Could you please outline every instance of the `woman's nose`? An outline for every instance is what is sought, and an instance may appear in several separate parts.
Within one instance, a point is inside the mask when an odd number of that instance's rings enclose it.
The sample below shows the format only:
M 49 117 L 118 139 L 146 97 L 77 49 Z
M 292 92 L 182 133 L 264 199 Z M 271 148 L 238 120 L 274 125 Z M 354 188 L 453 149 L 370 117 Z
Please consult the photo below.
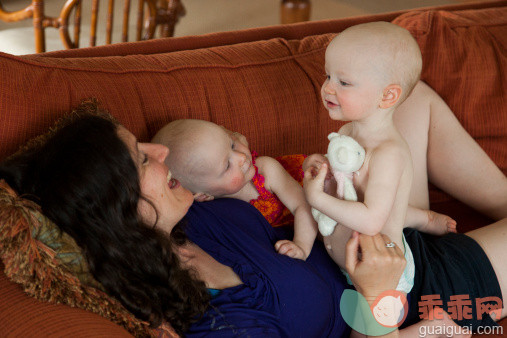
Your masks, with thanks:
M 144 143 L 143 146 L 145 150 L 144 151 L 152 158 L 159 162 L 164 162 L 167 157 L 169 154 L 169 148 L 165 146 L 160 144 L 150 143 Z
M 159 162 L 164 162 L 167 157 L 169 154 L 169 148 L 163 145 L 161 145 L 157 144 L 156 157 Z

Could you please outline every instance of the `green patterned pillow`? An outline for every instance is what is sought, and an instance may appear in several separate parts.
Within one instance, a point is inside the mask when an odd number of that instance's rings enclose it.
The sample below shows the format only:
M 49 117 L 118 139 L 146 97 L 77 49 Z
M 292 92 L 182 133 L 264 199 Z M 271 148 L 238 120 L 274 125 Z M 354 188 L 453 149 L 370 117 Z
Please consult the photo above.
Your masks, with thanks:
M 88 265 L 80 247 L 76 243 L 72 237 L 58 228 L 54 223 L 44 216 L 39 211 L 33 210 L 29 210 L 30 215 L 39 223 L 39 227 L 33 227 L 31 231 L 31 236 L 35 239 L 41 242 L 50 248 L 55 252 L 55 258 L 59 264 L 69 270 L 75 276 L 79 279 L 82 284 L 90 286 L 105 291 L 102 285 L 94 279 L 89 270 Z

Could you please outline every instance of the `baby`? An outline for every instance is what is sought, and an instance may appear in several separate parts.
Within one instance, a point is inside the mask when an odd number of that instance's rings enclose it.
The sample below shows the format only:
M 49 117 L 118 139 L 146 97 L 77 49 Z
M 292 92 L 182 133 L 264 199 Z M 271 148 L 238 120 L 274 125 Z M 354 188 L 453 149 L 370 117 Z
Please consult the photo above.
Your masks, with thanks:
M 404 239 L 402 231 L 406 220 L 427 217 L 421 210 L 413 208 L 407 213 L 413 175 L 412 160 L 408 146 L 394 125 L 393 118 L 394 109 L 407 98 L 419 79 L 422 67 L 422 57 L 417 43 L 407 30 L 386 22 L 375 22 L 350 27 L 334 38 L 327 48 L 325 55 L 325 67 L 327 78 L 322 86 L 321 92 L 322 100 L 332 120 L 351 121 L 340 129 L 339 133 L 352 137 L 366 149 L 366 157 L 362 167 L 353 179 L 358 198 L 357 202 L 341 200 L 326 193 L 324 187 L 329 168 L 327 160 L 322 155 L 311 155 L 305 162 L 304 189 L 308 204 L 335 220 L 338 224 L 331 235 L 323 238 L 329 254 L 341 267 L 345 268 L 345 245 L 353 230 L 369 235 L 374 235 L 380 232 L 387 235 L 395 243 L 385 243 L 388 248 L 397 245 L 404 251 L 408 263 L 396 290 L 408 293 L 413 285 L 414 268 L 412 254 Z M 444 215 L 439 221 L 444 231 L 455 231 L 455 222 Z
M 173 121 L 161 129 L 151 142 L 165 144 L 170 150 L 166 163 L 176 178 L 188 189 L 194 193 L 194 199 L 198 201 L 207 201 L 220 197 L 228 197 L 240 199 L 256 206 L 267 219 L 272 219 L 270 214 L 280 212 L 285 206 L 294 216 L 294 241 L 282 240 L 275 244 L 276 251 L 293 258 L 306 259 L 310 253 L 317 233 L 317 226 L 311 214 L 311 209 L 306 201 L 302 187 L 289 174 L 277 160 L 266 156 L 257 157 L 249 151 L 247 139 L 239 133 L 233 133 L 211 122 L 187 119 Z

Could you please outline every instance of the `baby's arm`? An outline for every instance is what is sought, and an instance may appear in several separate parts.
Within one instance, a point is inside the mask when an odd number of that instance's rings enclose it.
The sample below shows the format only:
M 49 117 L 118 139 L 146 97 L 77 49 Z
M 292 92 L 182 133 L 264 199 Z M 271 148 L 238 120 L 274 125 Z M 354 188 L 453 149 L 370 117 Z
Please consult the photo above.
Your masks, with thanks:
M 372 154 L 369 165 L 369 180 L 364 195 L 364 202 L 358 202 L 342 200 L 329 195 L 324 192 L 324 181 L 328 171 L 328 165 L 323 163 L 316 177 L 312 177 L 310 168 L 305 172 L 304 185 L 304 190 L 309 204 L 341 224 L 353 230 L 369 235 L 374 235 L 380 232 L 389 217 L 392 210 L 402 174 L 407 162 L 397 146 L 383 145 Z
M 258 165 L 259 171 L 264 176 L 266 180 L 265 184 L 267 189 L 277 195 L 280 200 L 291 212 L 294 216 L 294 237 L 293 241 L 284 240 L 276 242 L 275 249 L 280 253 L 293 258 L 306 259 L 310 253 L 317 234 L 317 226 L 311 214 L 311 209 L 306 201 L 303 190 L 297 181 L 292 178 L 279 162 L 270 157 L 263 156 L 256 159 L 256 164 Z
M 435 212 L 434 211 L 416 208 L 409 205 L 407 211 L 405 223 L 405 227 L 410 227 L 418 230 L 419 231 L 435 235 L 443 235 L 450 232 L 457 232 L 456 227 L 456 221 L 450 217 L 446 215 Z

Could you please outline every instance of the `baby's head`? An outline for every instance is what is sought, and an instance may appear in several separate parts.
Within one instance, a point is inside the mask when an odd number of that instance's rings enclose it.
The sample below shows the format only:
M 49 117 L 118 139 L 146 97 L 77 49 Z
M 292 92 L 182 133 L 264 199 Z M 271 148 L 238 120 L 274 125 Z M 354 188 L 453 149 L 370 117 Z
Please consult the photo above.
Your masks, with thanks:
M 155 135 L 152 142 L 166 145 L 171 150 L 165 161 L 173 176 L 180 181 L 182 185 L 193 192 L 196 200 L 201 201 L 210 200 L 214 198 L 233 194 L 241 190 L 253 177 L 255 173 L 255 169 L 252 164 L 252 156 L 247 146 L 239 141 L 227 130 L 211 122 L 200 120 L 185 119 L 174 121 L 166 125 Z
M 345 110 L 343 119 L 353 119 L 355 112 L 367 111 L 377 108 L 388 108 L 395 107 L 405 100 L 419 80 L 422 67 L 422 59 L 420 50 L 416 41 L 406 29 L 387 22 L 373 22 L 353 26 L 338 34 L 331 42 L 327 48 L 325 58 L 327 79 L 322 87 L 322 95 L 324 103 L 333 118 L 332 109 L 338 109 Z M 346 116 L 348 109 L 351 116 Z

